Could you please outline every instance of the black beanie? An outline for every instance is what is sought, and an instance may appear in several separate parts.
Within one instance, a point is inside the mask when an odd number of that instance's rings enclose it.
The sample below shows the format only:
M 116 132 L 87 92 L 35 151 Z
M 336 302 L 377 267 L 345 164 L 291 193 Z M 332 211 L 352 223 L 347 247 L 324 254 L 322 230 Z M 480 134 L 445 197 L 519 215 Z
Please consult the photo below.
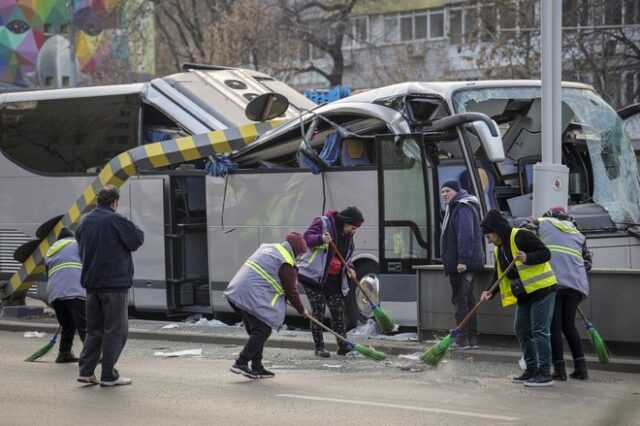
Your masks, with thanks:
M 337 217 L 343 222 L 357 227 L 361 226 L 364 221 L 363 215 L 357 207 L 348 207 L 344 209 L 337 214 Z
M 459 192 L 461 188 L 458 182 L 454 180 L 449 180 L 442 184 L 441 189 L 445 187 L 449 188 L 456 192 Z
M 490 209 L 487 213 L 483 219 L 480 224 L 483 234 L 494 233 L 498 234 L 503 239 L 510 233 L 511 227 L 508 222 L 502 215 L 499 211 L 495 209 Z
M 58 240 L 65 238 L 73 237 L 74 235 L 72 231 L 66 227 L 63 227 L 60 231 L 58 235 Z

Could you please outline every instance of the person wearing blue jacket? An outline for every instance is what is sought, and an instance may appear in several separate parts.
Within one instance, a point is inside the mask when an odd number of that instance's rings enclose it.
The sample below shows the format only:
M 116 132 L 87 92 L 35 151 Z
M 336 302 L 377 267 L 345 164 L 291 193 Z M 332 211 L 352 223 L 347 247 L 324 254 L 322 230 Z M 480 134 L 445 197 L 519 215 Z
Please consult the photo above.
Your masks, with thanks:
M 119 199 L 119 189 L 112 185 L 107 185 L 97 195 L 97 207 L 82 218 L 76 233 L 80 256 L 83 264 L 81 282 L 87 293 L 87 334 L 83 350 L 79 360 L 79 382 L 108 386 L 125 385 L 131 384 L 131 379 L 120 377 L 115 365 L 126 343 L 128 332 L 128 294 L 132 284 L 134 268 L 131 253 L 139 248 L 144 242 L 144 233 L 128 219 L 116 212 Z M 102 372 L 100 381 L 95 377 L 94 371 L 102 354 Z
M 448 275 L 452 291 L 451 301 L 454 306 L 454 314 L 457 325 L 461 322 L 475 305 L 476 301 L 473 291 L 474 277 L 473 273 L 481 271 L 484 266 L 483 239 L 480 227 L 480 208 L 477 198 L 469 194 L 454 179 L 444 183 L 441 188 L 441 195 L 446 205 L 441 234 L 441 257 L 446 275 Z M 455 339 L 452 349 L 469 349 L 478 347 L 478 330 L 477 319 L 475 314 L 466 326 Z
M 82 342 L 84 342 L 86 333 L 86 320 L 85 316 L 86 304 L 86 293 L 81 284 L 81 277 L 82 265 L 78 251 L 78 246 L 73 234 L 68 228 L 63 227 L 58 234 L 58 240 L 50 247 L 45 256 L 45 266 L 48 279 L 47 284 L 48 303 L 53 307 L 58 322 L 61 328 L 60 335 L 59 353 L 55 361 L 57 363 L 70 363 L 79 361 L 72 351 L 74 337 L 77 332 Z

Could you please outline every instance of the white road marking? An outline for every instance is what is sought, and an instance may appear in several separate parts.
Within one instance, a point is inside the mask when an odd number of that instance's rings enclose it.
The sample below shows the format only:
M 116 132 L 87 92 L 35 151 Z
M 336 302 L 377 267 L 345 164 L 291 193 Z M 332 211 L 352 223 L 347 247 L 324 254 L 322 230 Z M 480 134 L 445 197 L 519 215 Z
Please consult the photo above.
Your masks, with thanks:
M 358 400 L 351 400 L 328 398 L 303 395 L 285 394 L 277 394 L 278 397 L 329 402 L 333 402 L 345 404 L 359 405 L 407 410 L 427 412 L 442 414 L 449 414 L 477 418 L 508 421 L 515 421 L 519 419 L 516 417 L 512 417 L 479 413 L 463 411 L 452 410 L 432 408 L 395 404 L 382 403 Z

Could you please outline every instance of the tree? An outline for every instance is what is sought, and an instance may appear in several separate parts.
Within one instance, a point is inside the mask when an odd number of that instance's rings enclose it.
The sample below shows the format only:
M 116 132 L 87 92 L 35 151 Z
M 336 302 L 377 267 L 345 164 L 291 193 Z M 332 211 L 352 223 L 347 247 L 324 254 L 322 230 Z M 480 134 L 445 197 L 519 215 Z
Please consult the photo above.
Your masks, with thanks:
M 366 0 L 343 0 L 327 1 L 305 0 L 278 0 L 282 14 L 281 29 L 285 34 L 289 34 L 292 40 L 298 39 L 303 42 L 301 49 L 311 46 L 311 51 L 301 52 L 301 60 L 298 65 L 284 67 L 282 71 L 290 71 L 297 74 L 310 73 L 317 73 L 328 81 L 330 87 L 342 84 L 345 65 L 345 60 L 342 49 L 345 38 L 354 37 L 351 31 L 350 19 L 354 6 Z M 314 57 L 319 57 L 318 53 L 328 55 L 333 63 L 328 67 L 316 64 Z

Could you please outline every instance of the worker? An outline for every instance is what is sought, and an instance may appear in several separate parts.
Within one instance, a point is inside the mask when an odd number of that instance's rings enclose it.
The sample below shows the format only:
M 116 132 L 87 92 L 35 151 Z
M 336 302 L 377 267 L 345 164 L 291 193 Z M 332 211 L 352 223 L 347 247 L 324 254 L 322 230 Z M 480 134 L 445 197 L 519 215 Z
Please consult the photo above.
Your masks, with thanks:
M 304 234 L 305 241 L 309 249 L 298 265 L 301 283 L 304 287 L 312 310 L 313 317 L 319 322 L 323 322 L 327 305 L 331 315 L 331 324 L 334 331 L 346 338 L 345 321 L 345 298 L 350 290 L 347 277 L 356 280 L 356 271 L 350 260 L 354 252 L 353 238 L 356 231 L 364 221 L 363 215 L 357 207 L 348 207 L 338 212 L 331 209 L 323 216 L 314 219 Z M 330 353 L 325 347 L 322 329 L 312 322 L 311 330 L 315 346 L 315 355 L 321 357 L 329 357 Z M 336 337 L 338 346 L 337 355 L 345 355 L 353 349 Z M 348 264 L 344 267 L 342 261 L 333 248 L 335 246 Z
M 515 259 L 515 266 L 500 282 L 499 286 L 491 292 L 486 289 L 481 296 L 481 301 L 488 301 L 499 291 L 501 295 L 502 305 L 505 307 L 516 304 L 514 328 L 519 343 L 523 352 L 526 368 L 522 375 L 513 378 L 513 382 L 535 387 L 553 386 L 550 367 L 551 361 L 550 326 L 553 314 L 557 280 L 550 264 L 551 252 L 536 235 L 523 229 L 513 228 L 498 210 L 491 209 L 481 222 L 481 227 L 488 242 L 495 245 L 494 253 L 496 269 L 493 282 L 505 271 L 510 263 Z
M 58 322 L 61 328 L 60 334 L 61 336 L 58 355 L 55 361 L 57 363 L 73 363 L 79 361 L 71 350 L 76 332 L 84 344 L 86 333 L 86 293 L 81 284 L 81 277 L 82 265 L 78 251 L 78 246 L 73 234 L 68 228 L 64 227 L 59 232 L 57 241 L 51 246 L 47 252 L 44 260 L 48 279 L 47 286 L 48 303 L 53 307 Z
M 264 345 L 274 329 L 279 329 L 284 322 L 287 301 L 304 317 L 309 317 L 299 294 L 295 263 L 305 252 L 307 247 L 301 233 L 291 232 L 285 236 L 285 240 L 278 244 L 263 244 L 244 263 L 230 282 L 224 294 L 233 309 L 241 315 L 249 338 L 229 371 L 253 379 L 273 378 L 275 374 L 265 368 L 262 361 Z
M 588 378 L 588 373 L 581 339 L 575 325 L 575 319 L 578 306 L 589 294 L 589 285 L 587 274 L 592 265 L 592 258 L 587 246 L 585 237 L 577 228 L 563 206 L 553 206 L 540 219 L 530 218 L 525 227 L 535 232 L 551 251 L 551 265 L 558 280 L 555 305 L 551 328 L 552 361 L 554 369 L 553 379 L 567 381 L 563 347 L 563 333 L 569 345 L 572 355 L 575 370 L 568 376 L 575 379 L 584 380 Z

